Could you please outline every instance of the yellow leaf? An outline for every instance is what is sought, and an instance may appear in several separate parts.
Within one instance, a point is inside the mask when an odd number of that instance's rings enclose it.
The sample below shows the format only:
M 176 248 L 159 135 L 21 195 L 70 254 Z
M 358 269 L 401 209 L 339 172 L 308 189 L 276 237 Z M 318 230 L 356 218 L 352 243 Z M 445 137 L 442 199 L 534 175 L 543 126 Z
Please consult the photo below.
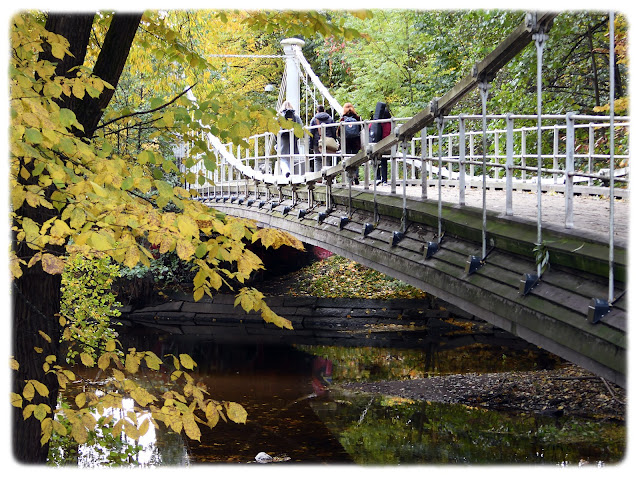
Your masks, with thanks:
M 194 301 L 197 302 L 203 298 L 204 294 L 204 289 L 203 287 L 199 287 L 194 290 Z
M 247 413 L 245 409 L 240 404 L 233 402 L 227 402 L 225 403 L 227 415 L 229 419 L 236 423 L 246 423 Z
M 30 382 L 34 385 L 35 389 L 41 396 L 46 397 L 49 395 L 49 391 L 47 387 L 42 383 L 36 380 L 31 380 L 28 382 Z
M 111 249 L 112 245 L 107 236 L 96 232 L 93 232 L 90 237 L 90 245 L 99 250 L 104 251 Z
M 125 378 L 125 376 L 123 372 L 119 370 L 114 368 L 113 370 L 113 374 L 115 379 L 120 382 L 124 382 Z
M 85 366 L 90 367 L 94 366 L 95 362 L 92 356 L 85 352 L 81 352 L 80 357 L 81 361 Z
M 53 430 L 59 435 L 62 436 L 66 436 L 67 432 L 66 429 L 61 423 L 54 419 L 52 423 Z
M 131 245 L 127 250 L 124 261 L 124 265 L 130 268 L 135 267 L 139 263 L 140 259 L 140 251 L 136 245 Z
M 138 439 L 140 435 L 138 430 L 134 425 L 127 421 L 125 421 L 124 424 L 124 430 L 126 435 L 132 439 L 136 440 Z
M 145 357 L 147 367 L 153 370 L 159 370 L 161 364 L 161 360 L 153 352 L 149 351 L 147 351 Z
M 75 402 L 78 407 L 78 408 L 82 408 L 85 404 L 86 402 L 86 394 L 83 392 L 82 392 L 75 397 Z
M 205 413 L 207 420 L 207 425 L 211 428 L 215 427 L 218 422 L 219 418 L 218 410 L 213 402 L 209 401 L 205 408 Z
M 77 421 L 72 423 L 71 434 L 75 441 L 81 444 L 86 443 L 88 435 L 85 427 L 82 422 Z
M 45 333 L 41 330 L 38 331 L 38 332 L 42 338 L 43 338 L 49 343 L 51 343 L 51 338 Z
M 22 396 L 12 391 L 10 395 L 11 399 L 11 405 L 15 407 L 21 408 L 23 403 Z
M 10 368 L 13 370 L 19 370 L 19 362 L 18 362 L 13 358 L 11 358 L 10 361 Z
M 151 394 L 145 389 L 141 387 L 138 387 L 130 392 L 131 398 L 137 402 L 137 403 L 143 407 L 145 407 L 149 404 L 158 399 Z
M 126 355 L 125 363 L 125 367 L 127 371 L 133 374 L 134 374 L 138 371 L 140 363 L 140 359 L 138 355 L 134 353 L 130 353 Z
M 107 341 L 105 345 L 105 351 L 109 352 L 113 352 L 115 350 L 116 346 L 115 340 L 111 339 Z
M 35 409 L 35 405 L 31 404 L 30 404 L 26 406 L 23 411 L 23 419 L 25 419 L 25 420 L 31 416 Z
M 62 44 L 54 42 L 51 45 L 51 53 L 54 57 L 59 59 L 63 59 L 65 55 L 65 48 Z
M 199 441 L 201 434 L 200 430 L 195 421 L 193 414 L 188 413 L 183 415 L 183 424 L 186 435 L 191 439 Z
M 56 219 L 51 229 L 50 230 L 50 234 L 55 237 L 59 237 L 64 238 L 70 235 L 72 231 L 67 224 L 67 223 L 59 219 Z
M 111 356 L 109 352 L 107 352 L 100 356 L 97 363 L 98 367 L 99 368 L 103 371 L 107 369 L 110 363 L 110 356 Z
M 188 354 L 179 354 L 180 361 L 183 367 L 187 369 L 191 370 L 197 365 Z
M 199 229 L 197 224 L 194 219 L 186 215 L 180 215 L 177 219 L 178 228 L 181 234 L 198 239 L 199 237 Z
M 52 419 L 50 418 L 43 418 L 41 421 L 41 428 L 42 434 L 41 441 L 41 445 L 44 446 L 50 439 L 52 431 Z
M 140 436 L 144 436 L 147 432 L 149 428 L 150 423 L 148 418 L 144 420 L 139 427 L 138 430 Z
M 48 253 L 42 254 L 42 266 L 44 271 L 52 275 L 62 274 L 64 267 L 64 260 L 57 256 Z
M 44 404 L 39 404 L 35 406 L 34 413 L 33 413 L 35 418 L 41 421 L 44 420 L 47 415 L 48 411 L 50 411 L 50 407 L 48 405 Z
M 195 252 L 195 248 L 191 242 L 187 240 L 183 239 L 179 239 L 176 246 L 176 252 L 181 260 L 189 260 L 193 256 Z

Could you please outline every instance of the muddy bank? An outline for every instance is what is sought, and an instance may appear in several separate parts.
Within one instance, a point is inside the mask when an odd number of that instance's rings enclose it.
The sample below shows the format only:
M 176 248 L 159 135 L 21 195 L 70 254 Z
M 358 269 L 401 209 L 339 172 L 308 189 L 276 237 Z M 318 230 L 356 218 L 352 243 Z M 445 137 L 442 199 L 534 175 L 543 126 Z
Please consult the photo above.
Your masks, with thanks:
M 393 396 L 411 399 L 445 403 L 457 403 L 470 406 L 505 411 L 534 413 L 559 417 L 563 415 L 579 416 L 594 419 L 624 421 L 626 408 L 626 390 L 609 383 L 585 370 L 570 364 L 559 369 L 535 371 L 479 374 L 457 374 L 399 381 L 364 382 L 340 384 L 334 388 Z

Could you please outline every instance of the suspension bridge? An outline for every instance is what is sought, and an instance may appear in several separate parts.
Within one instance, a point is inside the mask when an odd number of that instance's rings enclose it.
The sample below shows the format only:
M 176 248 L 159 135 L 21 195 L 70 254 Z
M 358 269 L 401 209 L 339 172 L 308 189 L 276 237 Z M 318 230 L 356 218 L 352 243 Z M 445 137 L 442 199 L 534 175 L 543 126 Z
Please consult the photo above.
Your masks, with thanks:
M 629 149 L 614 145 L 614 132 L 629 132 L 629 118 L 611 115 L 542 114 L 541 76 L 545 45 L 555 14 L 536 12 L 527 14 L 521 24 L 452 88 L 413 117 L 361 120 L 361 150 L 349 155 L 344 148 L 328 152 L 326 138 L 335 126 L 339 145 L 346 145 L 346 129 L 341 121 L 306 128 L 302 138 L 296 138 L 293 130 L 252 135 L 243 147 L 224 143 L 209 133 L 206 140 L 218 161 L 210 182 L 194 185 L 202 201 L 227 214 L 255 220 L 258 225 L 287 231 L 308 244 L 319 246 L 404 281 L 620 385 L 626 385 L 627 237 Z M 532 114 L 487 114 L 487 95 L 496 73 L 520 52 L 533 44 L 537 54 L 537 112 Z M 278 110 L 286 99 L 308 124 L 318 103 L 325 106 L 328 112 L 342 114 L 342 108 L 313 72 L 302 53 L 302 39 L 283 40 L 285 69 L 278 99 Z M 474 88 L 480 90 L 481 115 L 452 114 L 457 103 Z M 375 123 L 390 123 L 390 135 L 371 143 L 367 132 Z M 577 138 L 587 138 L 588 150 L 577 152 Z M 189 144 L 176 148 L 177 157 L 188 157 Z M 315 133 L 321 140 L 319 148 L 310 148 L 310 136 Z M 205 172 L 204 163 L 195 161 L 190 171 Z M 594 139 L 608 132 L 609 145 Z M 377 179 L 379 167 L 389 174 Z M 362 170 L 362 182 L 354 182 Z M 595 169 L 604 162 L 609 168 Z M 289 148 L 281 149 L 284 138 Z

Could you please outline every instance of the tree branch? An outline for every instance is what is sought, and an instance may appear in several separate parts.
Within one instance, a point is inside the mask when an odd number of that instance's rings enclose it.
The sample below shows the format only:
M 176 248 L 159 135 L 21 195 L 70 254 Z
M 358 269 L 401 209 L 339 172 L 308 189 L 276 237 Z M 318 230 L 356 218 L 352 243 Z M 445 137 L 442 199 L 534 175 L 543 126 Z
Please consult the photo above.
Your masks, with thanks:
M 111 124 L 126 118 L 146 114 L 153 113 L 167 107 L 172 104 L 194 87 L 197 83 L 197 82 L 192 85 L 176 96 L 168 102 L 158 107 L 149 110 L 131 113 L 111 120 L 103 124 L 97 126 L 96 130 L 103 128 Z

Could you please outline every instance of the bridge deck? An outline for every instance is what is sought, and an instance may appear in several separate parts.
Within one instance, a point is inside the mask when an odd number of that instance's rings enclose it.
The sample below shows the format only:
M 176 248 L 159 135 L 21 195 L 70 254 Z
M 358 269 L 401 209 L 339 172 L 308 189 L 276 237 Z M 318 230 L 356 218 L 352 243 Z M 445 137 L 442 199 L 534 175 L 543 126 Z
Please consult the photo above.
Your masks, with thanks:
M 573 199 L 574 207 L 574 229 L 566 229 L 567 232 L 590 232 L 602 235 L 604 240 L 608 235 L 609 199 L 593 195 L 575 195 Z M 565 229 L 565 196 L 561 193 L 542 194 L 542 225 Z M 532 182 L 530 191 L 520 190 L 513 191 L 513 216 L 537 222 L 537 205 L 536 186 Z M 616 198 L 614 205 L 614 240 L 621 242 L 627 242 L 629 237 L 631 206 L 628 198 Z M 489 189 L 486 194 L 487 210 L 499 215 L 505 215 L 505 195 L 503 190 L 497 189 Z M 475 188 L 467 188 L 465 192 L 465 205 L 474 207 L 482 208 L 482 190 Z M 459 198 L 459 188 L 442 186 L 442 201 L 452 204 L 458 204 Z M 421 199 L 421 186 L 407 186 L 407 196 L 416 199 Z M 427 194 L 429 200 L 437 201 L 438 195 L 437 185 L 428 187 Z M 377 193 L 390 194 L 391 186 L 377 185 Z M 355 190 L 373 192 L 373 185 L 367 190 L 361 185 L 351 187 Z M 403 192 L 400 184 L 397 188 L 397 193 Z

